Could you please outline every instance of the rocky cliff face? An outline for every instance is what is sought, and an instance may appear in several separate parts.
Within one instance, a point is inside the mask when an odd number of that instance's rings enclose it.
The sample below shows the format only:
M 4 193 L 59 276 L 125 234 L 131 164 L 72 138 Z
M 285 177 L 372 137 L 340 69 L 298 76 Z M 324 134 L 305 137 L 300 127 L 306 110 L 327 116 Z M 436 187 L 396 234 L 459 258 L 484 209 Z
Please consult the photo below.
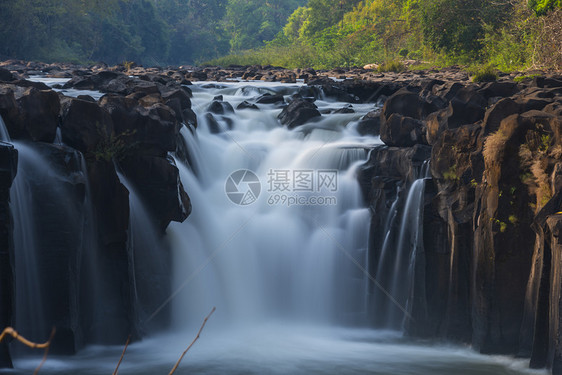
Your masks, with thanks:
M 516 84 L 508 80 L 480 85 L 464 82 L 421 81 L 419 85 L 401 89 L 387 99 L 381 114 L 381 139 L 391 147 L 373 150 L 361 176 L 365 194 L 373 210 L 372 233 L 381 239 L 381 217 L 386 217 L 395 199 L 395 191 L 408 190 L 412 182 L 412 170 L 420 166 L 420 156 L 431 159 L 431 178 L 426 181 L 423 216 L 423 249 L 417 249 L 408 305 L 409 318 L 405 319 L 406 331 L 413 336 L 433 337 L 470 343 L 480 352 L 531 356 L 531 367 L 550 367 L 555 374 L 562 373 L 559 324 L 560 294 L 559 232 L 561 203 L 560 182 L 562 147 L 562 79 L 540 78 Z M 381 261 L 379 245 L 372 243 L 373 271 Z M 420 153 L 423 148 L 431 152 Z
M 130 241 L 129 192 L 118 178 L 118 173 L 125 175 L 147 206 L 154 225 L 162 234 L 171 220 L 184 221 L 191 212 L 191 203 L 179 178 L 178 170 L 168 153 L 176 150 L 180 128 L 185 123 L 193 124 L 189 88 L 166 76 L 146 76 L 134 79 L 122 73 L 101 72 L 97 74 L 78 74 L 67 86 L 104 91 L 108 94 L 97 101 L 87 96 L 71 98 L 58 93 L 43 84 L 19 79 L 14 75 L 2 75 L 10 81 L 0 82 L 0 114 L 12 139 L 28 144 L 49 163 L 64 189 L 64 202 L 37 178 L 28 183 L 29 193 L 33 195 L 36 235 L 42 239 L 41 251 L 36 258 L 39 283 L 43 285 L 42 306 L 45 325 L 58 327 L 52 350 L 59 353 L 72 353 L 87 342 L 122 344 L 130 333 L 137 339 L 144 331 L 143 317 L 139 311 L 134 249 Z M 17 173 L 17 151 L 9 143 L 0 143 L 0 307 L 0 327 L 14 325 L 14 267 L 13 226 L 9 208 L 11 184 Z M 7 344 L 0 345 L 0 367 L 11 367 Z M 169 282 L 156 285 L 144 284 L 159 289 L 158 293 L 146 292 L 151 297 L 169 294 Z M 58 128 L 65 146 L 53 145 Z M 94 239 L 85 232 L 86 225 L 94 229 Z M 144 302 L 155 306 L 162 301 L 148 301 Z M 98 285 L 91 285 L 93 279 L 102 280 Z M 70 206 L 60 214 L 62 204 Z M 104 296 L 98 300 L 87 296 Z
M 12 183 L 17 171 L 17 152 L 12 145 L 6 143 L 0 142 L 0 325 L 4 327 L 12 325 L 13 317 L 13 295 L 14 291 L 13 268 L 13 263 L 9 254 L 13 251 L 13 222 L 9 204 L 10 198 L 10 190 Z M 0 367 L 12 367 L 7 341 L 0 344 Z

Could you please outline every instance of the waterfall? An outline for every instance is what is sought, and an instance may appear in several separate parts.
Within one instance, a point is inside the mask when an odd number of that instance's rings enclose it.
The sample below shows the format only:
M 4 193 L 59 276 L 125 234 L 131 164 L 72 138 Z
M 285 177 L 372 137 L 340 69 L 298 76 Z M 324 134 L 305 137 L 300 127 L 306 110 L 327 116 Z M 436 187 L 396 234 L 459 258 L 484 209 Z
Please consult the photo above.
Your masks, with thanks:
M 150 216 L 134 186 L 122 173 L 118 177 L 130 192 L 129 255 L 132 262 L 138 312 L 143 320 L 173 314 L 173 330 L 129 345 L 119 373 L 144 375 L 168 372 L 213 305 L 218 309 L 179 370 L 186 373 L 225 374 L 417 374 L 452 373 L 463 368 L 477 374 L 524 373 L 525 361 L 497 356 L 483 357 L 467 349 L 405 341 L 400 332 L 368 329 L 373 312 L 385 320 L 381 327 L 399 329 L 409 308 L 408 297 L 415 278 L 416 254 L 421 251 L 424 185 L 428 164 L 423 165 L 418 179 L 410 185 L 398 185 L 387 202 L 391 207 L 387 217 L 381 218 L 384 235 L 373 239 L 382 245 L 381 254 L 368 254 L 372 213 L 363 200 L 356 173 L 367 158 L 367 151 L 380 144 L 378 137 L 360 137 L 353 127 L 357 120 L 372 109 L 372 105 L 354 105 L 355 114 L 323 116 L 320 120 L 290 131 L 279 125 L 277 117 L 282 108 L 259 104 L 259 110 L 240 110 L 221 116 L 222 127 L 215 133 L 203 120 L 197 130 L 184 128 L 181 133 L 185 147 L 174 155 L 183 184 L 192 199 L 193 213 L 184 223 L 171 223 L 166 234 L 173 258 L 168 260 L 167 246 L 153 229 Z M 41 341 L 55 323 L 65 339 L 69 328 L 56 317 L 69 317 L 71 328 L 76 326 L 78 307 L 82 307 L 82 325 L 92 331 L 104 327 L 102 320 L 108 316 L 107 306 L 116 300 L 114 295 L 103 305 L 107 285 L 99 281 L 93 212 L 83 157 L 64 146 L 14 142 L 21 155 L 18 176 L 10 192 L 15 222 L 17 305 L 17 328 L 34 341 Z M 81 351 L 73 358 L 50 355 L 40 372 L 47 374 L 97 374 L 113 372 L 123 346 L 93 346 Z M 234 107 L 243 100 L 252 101 L 264 92 L 292 96 L 300 87 L 287 85 L 231 83 L 218 85 L 194 84 L 193 107 L 201 120 L 214 97 L 220 95 Z M 16 374 L 31 373 L 40 361 L 40 357 L 16 356 Z M 56 267 L 62 264 L 81 269 L 72 280 L 60 280 Z M 344 105 L 323 99 L 315 102 L 326 113 Z M 161 274 L 169 260 L 173 266 L 173 286 L 164 285 L 169 275 Z M 80 300 L 50 300 L 50 296 L 79 296 Z M 390 294 L 379 299 L 372 295 L 382 287 Z M 65 254 L 56 251 L 58 241 L 64 241 Z M 42 268 L 49 259 L 51 269 L 47 278 Z M 73 311 L 60 313 L 54 301 Z M 7 133 L 0 127 L 1 140 L 9 140 Z M 234 199 L 241 191 L 247 199 Z M 79 287 L 81 292 L 63 289 Z M 59 238 L 49 236 L 50 228 Z
M 409 300 L 414 280 L 416 254 L 419 248 L 423 248 L 423 213 L 425 182 L 430 176 L 428 159 L 419 169 L 418 177 L 407 190 L 398 186 L 394 200 L 386 218 L 384 231 L 385 235 L 379 257 L 376 262 L 376 278 L 382 284 L 382 289 L 374 292 L 374 308 L 375 320 L 379 326 L 401 329 L 405 319 L 411 319 L 408 312 Z M 397 208 L 403 199 L 403 193 L 407 193 L 401 209 Z
M 193 213 L 184 224 L 172 223 L 168 230 L 175 256 L 175 286 L 182 289 L 175 301 L 175 323 L 193 325 L 213 305 L 217 306 L 217 319 L 230 326 L 278 320 L 296 323 L 311 322 L 318 324 L 366 324 L 366 278 L 365 271 L 370 214 L 362 199 L 355 171 L 366 159 L 368 148 L 379 142 L 377 138 L 366 138 L 345 127 L 373 108 L 369 105 L 357 105 L 356 114 L 324 117 L 319 121 L 291 131 L 280 126 L 276 118 L 281 110 L 274 105 L 260 105 L 260 110 L 240 110 L 217 117 L 221 129 L 212 129 L 207 121 L 201 121 L 196 136 L 186 129 L 181 132 L 189 154 L 184 160 L 177 160 L 182 181 L 192 199 Z M 193 106 L 200 120 L 207 115 L 206 110 L 213 99 L 220 95 L 235 108 L 243 100 L 251 100 L 264 92 L 291 95 L 298 87 L 280 89 L 274 86 L 250 88 L 240 83 L 210 88 L 194 85 Z M 225 191 L 225 184 L 230 175 L 239 170 L 249 170 L 259 179 L 260 195 L 253 204 L 238 205 L 230 201 Z M 338 103 L 317 101 L 319 108 L 334 108 Z
M 137 302 L 136 306 L 139 310 L 140 321 L 149 323 L 148 327 L 153 327 L 155 323 L 150 316 L 158 307 L 158 303 L 162 300 L 162 296 L 169 292 L 169 283 L 170 275 L 168 274 L 169 266 L 168 252 L 158 234 L 149 213 L 135 187 L 123 173 L 118 172 L 119 179 L 129 192 L 130 217 L 129 230 L 129 262 L 132 266 L 133 283 L 134 298 Z M 159 324 L 155 324 L 158 326 L 162 324 L 158 319 Z

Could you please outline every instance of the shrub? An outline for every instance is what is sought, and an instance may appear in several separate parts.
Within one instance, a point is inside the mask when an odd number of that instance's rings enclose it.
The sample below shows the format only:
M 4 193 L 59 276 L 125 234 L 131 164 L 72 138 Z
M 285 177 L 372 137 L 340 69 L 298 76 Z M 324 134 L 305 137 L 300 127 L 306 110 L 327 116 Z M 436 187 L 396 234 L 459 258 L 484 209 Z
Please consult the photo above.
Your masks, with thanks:
M 475 72 L 472 79 L 473 82 L 492 82 L 497 80 L 498 79 L 498 75 L 494 68 L 493 67 L 488 65 L 478 69 Z
M 406 70 L 406 66 L 400 61 L 394 60 L 389 60 L 391 61 L 387 61 L 380 65 L 379 69 L 379 72 L 401 72 Z

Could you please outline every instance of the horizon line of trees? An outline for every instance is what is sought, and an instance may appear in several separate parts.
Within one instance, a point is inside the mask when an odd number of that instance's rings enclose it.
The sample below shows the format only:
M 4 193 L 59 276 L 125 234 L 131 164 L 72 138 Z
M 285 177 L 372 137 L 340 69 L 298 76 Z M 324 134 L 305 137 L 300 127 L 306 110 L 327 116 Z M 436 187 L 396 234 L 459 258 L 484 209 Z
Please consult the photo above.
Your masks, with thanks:
M 176 65 L 208 62 L 217 65 L 268 65 L 325 68 L 340 66 L 358 66 L 404 59 L 425 60 L 439 65 L 487 63 L 505 71 L 532 67 L 562 68 L 562 0 L 246 0 L 12 0 L 0 2 L 0 58 L 85 63 L 102 61 L 111 64 L 132 61 L 145 65 Z
M 298 7 L 307 4 L 305 0 L 85 0 L 12 0 L 0 2 L 0 58 L 83 63 L 101 61 L 112 64 L 133 61 L 147 65 L 191 64 L 240 50 L 263 46 L 265 41 L 273 39 L 285 24 L 288 16 Z

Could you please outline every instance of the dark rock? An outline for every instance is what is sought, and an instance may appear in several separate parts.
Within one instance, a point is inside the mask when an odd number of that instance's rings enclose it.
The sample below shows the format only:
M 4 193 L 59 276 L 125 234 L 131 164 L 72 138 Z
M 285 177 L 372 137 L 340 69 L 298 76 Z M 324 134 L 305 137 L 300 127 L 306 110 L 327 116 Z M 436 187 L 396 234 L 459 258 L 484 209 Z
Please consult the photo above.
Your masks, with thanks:
M 236 108 L 237 110 L 250 109 L 255 110 L 259 110 L 259 108 L 254 104 L 250 103 L 247 101 L 242 101 Z
M 502 121 L 498 133 L 488 138 L 485 152 L 486 170 L 484 176 L 485 183 L 477 191 L 476 201 L 479 209 L 475 214 L 475 250 L 473 292 L 473 345 L 484 353 L 515 353 L 519 350 L 518 346 L 521 324 L 523 320 L 527 282 L 530 274 L 535 234 L 531 229 L 534 214 L 529 205 L 530 197 L 527 189 L 520 176 L 522 171 L 519 162 L 520 146 L 528 141 L 528 133 L 541 124 L 545 128 L 551 120 L 547 114 L 539 112 L 530 112 L 522 116 L 512 115 Z
M 483 88 L 478 91 L 486 98 L 499 97 L 503 97 L 501 98 L 509 97 L 516 94 L 519 91 L 516 83 L 512 82 L 501 82 L 496 81 L 485 84 Z
M 341 108 L 333 112 L 335 114 L 346 114 L 355 113 L 355 110 L 354 110 L 352 105 L 348 105 L 346 106 Z
M 215 100 L 208 106 L 207 111 L 211 113 L 216 114 L 222 115 L 226 113 L 234 113 L 234 110 L 231 104 L 227 102 Z
M 284 103 L 284 99 L 282 95 L 274 95 L 267 93 L 266 93 L 256 98 L 256 103 L 261 104 L 282 104 Z
M 215 117 L 210 113 L 206 113 L 208 114 L 205 114 L 205 119 L 208 125 L 209 129 L 211 133 L 216 134 L 222 132 L 221 128 Z
M 390 146 L 403 147 L 410 147 L 416 144 L 425 143 L 425 129 L 423 124 L 420 120 L 394 113 L 384 122 L 381 121 L 380 133 L 381 139 L 384 143 Z
M 359 122 L 357 126 L 357 131 L 362 135 L 374 135 L 376 136 L 380 134 L 380 116 L 381 110 L 377 109 L 366 114 Z
M 77 99 L 91 102 L 96 102 L 96 100 L 92 97 L 88 95 L 79 95 L 77 98 Z
M 196 128 L 198 126 L 198 122 L 197 117 L 194 111 L 190 108 L 189 108 L 182 111 L 182 117 L 185 123 L 191 125 Z
M 446 129 L 454 129 L 463 125 L 475 123 L 483 118 L 485 113 L 486 101 L 483 97 L 473 90 L 466 88 L 461 88 L 451 100 L 447 108 L 430 114 L 427 118 L 427 140 L 431 145 L 436 141 L 440 133 Z
M 518 104 L 510 98 L 504 98 L 496 103 L 496 104 L 486 111 L 482 127 L 486 135 L 498 130 L 500 125 L 501 121 L 511 115 L 519 112 L 519 104 Z
M 381 120 L 383 127 L 385 121 L 390 118 L 391 115 L 396 113 L 406 117 L 410 117 L 414 119 L 421 120 L 425 118 L 430 113 L 434 112 L 435 108 L 434 108 L 422 99 L 420 98 L 418 94 L 407 90 L 408 89 L 401 89 L 386 100 L 381 113 Z
M 175 151 L 177 144 L 177 138 L 181 125 L 176 118 L 176 114 L 171 108 L 160 103 L 154 104 L 146 108 L 137 106 L 134 99 L 120 96 L 105 96 L 100 99 L 100 105 L 109 112 L 113 121 L 116 136 L 121 134 L 126 136 L 128 145 L 139 147 L 142 145 L 148 145 L 158 148 L 163 154 L 167 151 Z
M 8 82 L 13 81 L 17 79 L 11 72 L 5 69 L 0 68 L 0 81 Z
M 134 281 L 129 262 L 129 257 L 127 244 L 129 223 L 129 191 L 121 184 L 115 171 L 113 162 L 100 159 L 88 164 L 88 174 L 91 187 L 92 198 L 98 225 L 98 240 L 100 247 L 98 277 L 102 282 L 98 291 L 104 298 L 98 302 L 94 308 L 98 311 L 103 311 L 102 316 L 94 316 L 90 323 L 86 328 L 85 335 L 88 340 L 106 344 L 118 344 L 124 342 L 130 334 L 134 340 L 139 339 L 138 323 L 134 307 Z
M 168 158 L 137 154 L 122 159 L 119 163 L 128 179 L 135 185 L 135 189 L 141 196 L 152 216 L 156 220 L 157 228 L 163 233 L 171 221 L 183 222 L 191 212 L 191 205 L 190 200 L 184 189 L 179 177 L 179 172 L 172 158 Z
M 284 125 L 291 129 L 304 124 L 312 119 L 322 116 L 321 115 L 316 105 L 306 100 L 297 100 L 292 101 L 287 107 L 285 107 L 278 117 L 283 125 Z
M 6 143 L 0 142 L 0 327 L 13 326 L 14 296 L 15 287 L 14 285 L 13 264 L 11 255 L 14 251 L 13 242 L 13 221 L 10 206 L 10 190 L 12 182 L 16 175 L 17 170 L 18 154 L 12 145 Z M 9 349 L 9 340 L 4 340 L 0 345 L 0 368 L 9 368 L 13 367 Z
M 71 101 L 61 125 L 62 137 L 64 143 L 86 154 L 91 157 L 104 152 L 103 147 L 110 147 L 109 143 L 114 131 L 113 122 L 109 113 L 94 102 L 76 99 Z
M 5 91 L 0 100 L 0 110 L 6 124 L 8 131 L 12 138 L 17 139 L 29 139 L 36 141 L 53 142 L 59 121 L 60 104 L 58 95 L 52 90 L 41 91 L 31 87 L 21 90 L 16 88 Z M 12 104 L 15 97 L 17 103 L 16 107 L 9 108 Z M 11 90 L 14 96 L 8 92 Z

